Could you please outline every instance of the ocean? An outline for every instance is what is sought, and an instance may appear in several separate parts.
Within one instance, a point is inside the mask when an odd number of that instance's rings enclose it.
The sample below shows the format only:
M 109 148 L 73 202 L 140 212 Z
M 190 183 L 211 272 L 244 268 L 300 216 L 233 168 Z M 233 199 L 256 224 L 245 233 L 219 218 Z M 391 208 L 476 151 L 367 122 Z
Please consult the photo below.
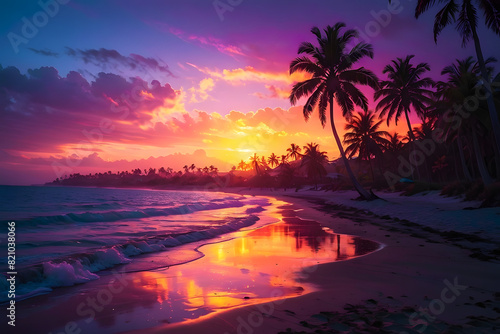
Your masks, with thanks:
M 70 187 L 16 186 L 0 186 L 0 249 L 4 254 L 0 254 L 0 271 L 4 274 L 0 282 L 0 302 L 6 302 L 8 286 L 6 278 L 8 270 L 7 246 L 8 222 L 15 222 L 16 246 L 15 254 L 16 288 L 16 301 L 51 292 L 54 288 L 99 280 L 102 271 L 128 263 L 127 271 L 145 271 L 191 261 L 203 255 L 198 252 L 182 250 L 179 246 L 198 241 L 224 237 L 227 233 L 271 222 L 257 215 L 271 204 L 268 199 L 212 192 Z M 134 261 L 143 254 L 166 251 L 170 253 L 160 261 Z

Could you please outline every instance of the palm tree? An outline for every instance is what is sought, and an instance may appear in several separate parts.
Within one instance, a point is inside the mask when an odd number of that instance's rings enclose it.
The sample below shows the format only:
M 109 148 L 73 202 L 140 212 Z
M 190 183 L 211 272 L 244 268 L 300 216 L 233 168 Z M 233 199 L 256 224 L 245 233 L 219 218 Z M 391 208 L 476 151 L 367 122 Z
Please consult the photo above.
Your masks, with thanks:
M 195 164 L 191 164 L 189 167 L 189 168 L 191 171 L 192 173 L 196 168 Z
M 243 171 L 245 171 L 247 168 L 247 163 L 245 161 L 241 160 L 238 165 L 238 168 Z
M 253 167 L 256 173 L 256 175 L 260 175 L 261 173 L 260 158 L 256 155 L 258 154 L 254 153 L 254 156 L 250 157 L 250 163 Z
M 386 147 L 385 145 L 385 150 L 388 151 L 392 153 L 398 153 L 403 150 L 405 144 L 400 140 L 401 136 L 396 132 L 395 133 L 391 135 L 390 133 L 388 136 L 388 141 Z
M 278 155 L 277 157 L 273 152 L 269 157 L 267 161 L 268 161 L 269 165 L 272 167 L 279 165 Z
M 377 105 L 381 118 L 387 113 L 387 126 L 393 117 L 396 125 L 403 112 L 405 116 L 411 139 L 414 140 L 411 123 L 409 119 L 409 115 L 412 107 L 420 118 L 424 118 L 427 105 L 431 104 L 433 92 L 425 87 L 431 87 L 435 84 L 430 77 L 420 78 L 426 71 L 430 71 L 430 66 L 426 63 L 420 63 L 416 66 L 410 63 L 414 55 L 408 55 L 405 59 L 397 58 L 384 68 L 383 73 L 388 75 L 388 80 L 382 81 L 380 89 L 375 92 L 374 97 L 375 100 L 382 98 Z
M 310 117 L 315 106 L 318 106 L 319 116 L 322 126 L 326 124 L 327 118 L 326 111 L 329 104 L 329 114 L 331 128 L 344 163 L 353 185 L 362 198 L 369 200 L 376 197 L 365 190 L 354 175 L 347 159 L 335 126 L 333 108 L 334 99 L 338 103 L 345 118 L 350 119 L 355 104 L 366 110 L 368 107 L 367 97 L 355 86 L 356 84 L 367 85 L 375 89 L 378 88 L 378 80 L 373 72 L 362 67 L 355 69 L 351 68 L 356 62 L 365 57 L 373 58 L 373 50 L 371 45 L 366 43 L 358 43 L 351 50 L 347 50 L 348 45 L 358 36 L 357 31 L 350 29 L 341 34 L 341 30 L 346 27 L 344 23 L 337 23 L 332 27 L 328 25 L 323 34 L 318 27 L 312 27 L 311 32 L 317 37 L 318 47 L 309 42 L 304 42 L 299 46 L 298 53 L 310 55 L 297 58 L 290 63 L 290 74 L 299 71 L 305 71 L 313 76 L 309 79 L 296 83 L 293 87 L 289 98 L 292 105 L 296 104 L 300 98 L 309 96 L 303 108 L 303 112 L 306 122 Z
M 284 165 L 288 164 L 288 155 L 281 155 L 280 164 L 280 165 Z
M 432 140 L 433 133 L 436 127 L 437 123 L 437 119 L 433 117 L 424 117 L 422 123 L 417 126 L 413 127 L 412 133 L 416 141 L 417 140 L 421 140 L 430 139 Z
M 290 147 L 287 149 L 288 155 L 296 160 L 302 155 L 300 153 L 301 149 L 298 145 L 297 145 L 293 143 L 292 143 Z
M 349 123 L 345 125 L 345 130 L 351 131 L 344 134 L 344 144 L 348 145 L 345 151 L 349 158 L 351 158 L 359 152 L 359 158 L 362 160 L 368 160 L 369 162 L 372 175 L 372 180 L 374 180 L 374 173 L 371 159 L 373 154 L 376 157 L 382 154 L 382 148 L 389 143 L 385 137 L 389 136 L 389 132 L 378 130 L 383 120 L 375 121 L 375 112 L 367 110 L 354 115 Z
M 186 174 L 189 172 L 189 167 L 186 165 L 184 165 L 183 168 Z
M 268 170 L 269 168 L 267 164 L 267 162 L 265 156 L 262 156 L 261 159 L 261 166 L 265 169 L 263 170 Z
M 453 64 L 444 68 L 441 74 L 449 76 L 447 82 L 438 82 L 438 95 L 443 102 L 453 111 L 452 106 L 456 103 L 463 104 L 466 99 L 473 94 L 478 82 L 479 66 L 471 56 L 463 60 L 458 60 Z M 463 150 L 462 137 L 466 138 L 471 138 L 473 150 L 475 155 L 478 170 L 484 183 L 488 184 L 493 181 L 487 170 L 479 141 L 479 136 L 481 132 L 486 132 L 490 124 L 487 120 L 487 111 L 484 105 L 480 103 L 477 109 L 471 113 L 467 121 L 460 122 L 459 126 L 452 127 L 451 124 L 446 135 L 456 138 L 463 170 L 466 177 L 469 178 L 469 174 L 466 168 L 465 159 L 463 155 Z M 492 57 L 486 60 L 486 64 L 495 61 Z M 492 71 L 492 68 L 488 68 L 487 71 Z
M 307 176 L 313 179 L 315 183 L 315 189 L 317 189 L 317 183 L 319 179 L 327 174 L 326 170 L 324 166 L 328 161 L 327 153 L 319 150 L 319 145 L 315 143 L 308 143 L 304 148 L 304 153 L 302 156 L 301 167 L 305 167 L 307 172 Z
M 382 152 L 382 147 L 388 146 L 389 142 L 385 137 L 389 137 L 389 132 L 378 130 L 383 120 L 375 121 L 375 113 L 372 111 L 365 111 L 363 112 L 358 112 L 358 114 L 353 116 L 350 122 L 345 126 L 345 130 L 352 130 L 344 134 L 344 144 L 350 145 L 344 150 L 350 159 L 359 152 L 359 157 L 364 160 L 370 160 L 372 155 L 376 155 Z
M 486 26 L 499 36 L 500 34 L 500 2 L 491 0 L 476 0 L 474 5 L 472 0 L 462 0 L 460 5 L 454 0 L 446 0 L 446 5 L 435 15 L 434 30 L 434 39 L 437 44 L 437 37 L 446 26 L 456 22 L 456 27 L 462 38 L 462 45 L 464 48 L 472 36 L 484 87 L 486 88 L 488 94 L 487 101 L 489 116 L 492 124 L 493 132 L 496 144 L 496 150 L 500 153 L 500 122 L 495 105 L 489 76 L 477 32 L 478 19 L 477 12 L 477 6 L 483 11 Z M 415 12 L 415 17 L 417 18 L 435 4 L 436 0 L 418 0 Z M 441 0 L 440 2 L 445 2 L 445 0 Z

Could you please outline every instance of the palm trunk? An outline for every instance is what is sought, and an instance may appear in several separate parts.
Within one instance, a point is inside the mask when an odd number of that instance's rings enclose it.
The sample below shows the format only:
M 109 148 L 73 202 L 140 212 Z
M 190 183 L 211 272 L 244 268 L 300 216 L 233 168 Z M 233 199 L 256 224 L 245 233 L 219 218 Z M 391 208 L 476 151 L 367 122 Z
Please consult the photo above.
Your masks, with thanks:
M 462 166 L 462 170 L 463 168 L 464 175 L 467 181 L 472 181 L 472 177 L 467 167 L 463 151 L 463 146 L 461 140 L 460 134 L 458 134 L 457 137 L 457 142 L 460 159 Z
M 492 129 L 494 134 L 496 146 L 496 154 L 500 153 L 500 121 L 495 107 L 493 94 L 491 86 L 488 75 L 486 69 L 485 63 L 476 29 L 474 25 L 472 25 L 472 31 L 475 48 L 478 59 L 479 64 L 484 83 L 484 87 L 486 88 L 488 96 L 487 97 L 487 102 L 490 118 L 492 125 Z
M 484 159 L 481 153 L 481 150 L 477 136 L 476 130 L 472 130 L 473 143 L 475 154 L 479 172 L 483 181 L 484 185 L 488 185 L 492 183 L 493 181 L 490 175 L 489 174 L 485 164 Z
M 330 121 L 333 134 L 339 149 L 340 153 L 348 174 L 354 187 L 361 197 L 366 200 L 372 200 L 377 198 L 374 196 L 364 189 L 356 178 L 352 171 L 339 137 L 334 123 L 333 104 L 333 96 L 331 96 L 329 101 L 330 107 Z
M 407 124 L 409 130 L 410 146 L 410 151 L 416 152 L 415 151 L 415 147 L 414 142 L 415 138 L 412 130 L 411 125 L 409 118 L 408 112 L 409 111 L 405 110 L 405 116 Z M 410 159 L 408 159 L 410 164 L 412 175 L 412 179 L 414 182 L 414 169 L 411 163 Z M 420 174 L 418 168 L 416 166 L 418 178 L 420 179 Z

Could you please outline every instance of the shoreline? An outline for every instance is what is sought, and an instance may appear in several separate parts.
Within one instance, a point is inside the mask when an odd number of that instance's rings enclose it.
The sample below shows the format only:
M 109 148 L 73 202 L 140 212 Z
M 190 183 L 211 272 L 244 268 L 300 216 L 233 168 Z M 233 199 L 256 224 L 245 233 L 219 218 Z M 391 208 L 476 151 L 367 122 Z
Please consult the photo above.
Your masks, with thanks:
M 405 210 L 393 211 L 399 200 L 407 202 L 404 208 L 412 215 L 411 205 L 419 210 L 437 206 L 446 214 L 471 205 L 453 199 L 438 204 L 433 197 L 417 199 L 395 198 L 383 203 L 353 201 L 354 192 L 284 191 L 239 188 L 218 190 L 228 194 L 271 197 L 291 204 L 290 208 L 299 219 L 315 221 L 334 232 L 375 241 L 386 246 L 374 252 L 344 261 L 307 265 L 299 273 L 294 265 L 294 276 L 299 287 L 303 285 L 309 293 L 296 295 L 288 294 L 286 298 L 250 300 L 248 304 L 232 305 L 192 320 L 131 330 L 118 323 L 109 328 L 122 333 L 281 333 L 289 329 L 293 332 L 313 332 L 317 330 L 372 332 L 383 328 L 388 332 L 401 333 L 433 332 L 448 328 L 460 333 L 462 329 L 491 332 L 493 323 L 499 321 L 500 304 L 498 244 L 475 234 L 459 233 L 448 233 L 399 217 Z M 130 292 L 120 296 L 117 310 L 108 311 L 107 317 L 115 318 L 124 304 L 139 307 L 146 303 L 138 292 L 166 276 L 152 270 L 132 277 L 142 277 Z M 204 262 L 196 260 L 178 267 L 200 269 Z M 443 290 L 450 286 L 456 286 L 457 295 L 443 294 Z M 476 211 L 490 213 L 494 219 L 499 210 L 481 209 Z M 63 305 L 51 303 L 56 311 L 66 312 Z M 62 298 L 65 291 L 76 291 L 71 288 L 61 288 L 57 298 Z M 101 285 L 112 282 L 111 274 Z M 204 255 L 214 258 L 215 252 Z M 218 286 L 228 285 L 225 280 Z M 152 316 L 151 321 L 162 319 Z
M 241 189 L 233 191 L 225 191 L 244 195 L 269 196 L 291 202 L 299 211 L 297 215 L 303 219 L 310 219 L 332 228 L 334 232 L 360 236 L 385 244 L 385 248 L 369 255 L 341 262 L 333 262 L 307 268 L 302 273 L 303 280 L 316 286 L 319 290 L 305 295 L 282 300 L 278 303 L 248 306 L 223 312 L 207 319 L 182 323 L 169 327 L 151 329 L 146 333 L 280 333 L 289 329 L 293 332 L 311 332 L 315 330 L 368 331 L 380 330 L 380 326 L 388 324 L 384 329 L 396 333 L 404 332 L 412 333 L 440 331 L 446 329 L 456 332 L 467 331 L 487 333 L 497 329 L 500 310 L 500 290 L 497 283 L 500 279 L 500 262 L 497 255 L 482 257 L 477 255 L 492 249 L 480 239 L 464 240 L 464 235 L 444 235 L 438 230 L 421 231 L 423 226 L 404 219 L 378 215 L 359 207 L 361 202 L 347 200 L 353 206 L 321 204 L 331 193 L 316 192 L 319 196 L 308 195 L 278 191 Z M 453 286 L 457 287 L 455 296 L 446 294 Z

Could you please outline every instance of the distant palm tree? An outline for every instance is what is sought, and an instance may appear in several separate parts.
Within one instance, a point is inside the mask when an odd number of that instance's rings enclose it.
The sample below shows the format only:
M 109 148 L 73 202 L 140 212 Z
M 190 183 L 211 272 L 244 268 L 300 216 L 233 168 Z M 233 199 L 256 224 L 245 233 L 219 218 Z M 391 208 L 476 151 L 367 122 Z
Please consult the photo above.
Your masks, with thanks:
M 418 126 L 413 128 L 413 133 L 415 138 L 418 140 L 432 139 L 432 136 L 435 128 L 436 122 L 436 120 L 432 118 L 425 118 L 422 123 Z
M 265 169 L 263 170 L 268 170 L 269 168 L 267 164 L 267 162 L 265 156 L 262 156 L 261 159 L 261 166 Z
M 424 118 L 426 108 L 432 101 L 433 92 L 425 88 L 434 86 L 433 80 L 429 77 L 421 78 L 424 73 L 430 70 L 430 66 L 426 63 L 419 63 L 416 67 L 410 62 L 414 55 L 409 55 L 405 59 L 397 58 L 384 68 L 383 73 L 388 75 L 388 80 L 382 81 L 380 89 L 375 92 L 374 96 L 375 100 L 382 98 L 377 105 L 381 118 L 387 113 L 387 125 L 394 118 L 396 125 L 403 112 L 404 113 L 410 134 L 410 138 L 414 140 L 409 114 L 412 108 L 422 118 Z
M 405 145 L 400 139 L 401 137 L 396 131 L 393 135 L 389 134 L 388 138 L 388 142 L 385 147 L 385 150 L 394 153 L 398 153 L 402 151 Z
M 219 169 L 214 166 L 214 165 L 210 165 L 209 168 L 210 173 L 213 174 L 217 174 L 218 170 Z
M 379 130 L 379 128 L 383 120 L 375 121 L 375 115 L 373 111 L 365 111 L 363 112 L 358 112 L 358 114 L 353 116 L 350 122 L 345 126 L 345 130 L 350 131 L 344 134 L 344 144 L 349 145 L 344 152 L 351 158 L 358 153 L 360 158 L 364 160 L 370 160 L 372 155 L 376 155 L 382 152 L 382 148 L 390 142 L 385 138 L 390 136 L 388 132 Z
M 313 179 L 315 183 L 315 189 L 317 189 L 317 184 L 319 179 L 327 174 L 326 170 L 324 166 L 328 161 L 327 153 L 319 150 L 319 145 L 315 143 L 308 143 L 304 148 L 304 153 L 302 156 L 301 167 L 305 167 L 308 177 Z
M 186 174 L 189 172 L 189 167 L 186 165 L 184 165 L 183 168 Z
M 345 151 L 347 155 L 351 158 L 358 153 L 361 160 L 368 160 L 369 162 L 372 175 L 372 180 L 374 180 L 374 173 L 371 158 L 372 160 L 372 155 L 376 157 L 381 155 L 383 151 L 383 147 L 387 145 L 388 141 L 385 137 L 389 136 L 388 132 L 379 130 L 379 128 L 383 120 L 375 121 L 375 112 L 367 110 L 354 115 L 349 123 L 345 126 L 345 130 L 350 131 L 344 134 L 344 144 L 348 145 Z
M 351 68 L 356 62 L 365 57 L 373 58 L 373 50 L 371 45 L 366 43 L 358 43 L 348 51 L 347 48 L 358 35 L 357 30 L 347 30 L 341 34 L 341 30 L 346 27 L 344 23 L 337 23 L 333 27 L 329 26 L 324 30 L 324 36 L 318 27 L 312 28 L 311 32 L 317 37 L 318 47 L 309 42 L 304 42 L 299 46 L 298 53 L 309 55 L 312 59 L 306 56 L 296 58 L 290 65 L 290 74 L 299 71 L 305 71 L 313 76 L 309 79 L 296 83 L 293 87 L 289 98 L 292 105 L 296 104 L 300 98 L 309 96 L 303 108 L 303 113 L 306 120 L 310 118 L 315 106 L 318 106 L 319 116 L 322 125 L 326 125 L 327 117 L 326 110 L 329 105 L 329 115 L 331 128 L 351 182 L 362 198 L 369 200 L 376 198 L 362 187 L 352 171 L 335 126 L 333 108 L 335 99 L 339 105 L 345 118 L 350 119 L 355 104 L 366 110 L 368 107 L 367 97 L 354 85 L 367 85 L 375 89 L 378 88 L 378 80 L 373 72 L 362 67 L 355 69 Z
M 243 171 L 245 171 L 247 168 L 247 163 L 245 161 L 241 160 L 238 165 L 238 169 L 239 169 Z
M 288 149 L 287 148 L 288 155 L 296 160 L 302 155 L 300 153 L 301 149 L 298 145 L 297 145 L 293 143 L 292 143 Z
M 191 164 L 189 167 L 189 169 L 193 172 L 196 168 L 195 164 Z
M 260 175 L 261 173 L 260 159 L 255 152 L 253 157 L 250 157 L 250 163 L 254 170 L 255 170 L 256 174 L 256 175 Z
M 277 157 L 273 152 L 269 157 L 267 161 L 268 161 L 269 165 L 272 167 L 279 165 L 278 155 Z
M 488 92 L 487 97 L 487 102 L 490 120 L 492 125 L 496 146 L 497 153 L 500 152 L 500 120 L 495 105 L 489 76 L 477 32 L 478 20 L 477 12 L 479 7 L 484 15 L 486 26 L 499 36 L 500 34 L 500 4 L 498 0 L 462 0 L 460 5 L 457 0 L 442 0 L 439 2 L 446 2 L 445 6 L 435 15 L 434 30 L 434 39 L 437 44 L 437 37 L 444 28 L 449 25 L 456 22 L 456 27 L 462 39 L 462 46 L 466 46 L 467 42 L 472 38 L 473 39 L 476 53 L 482 78 L 482 83 Z M 415 17 L 417 18 L 435 4 L 436 0 L 418 0 L 415 12 Z M 476 6 L 472 3 L 475 2 Z
M 288 164 L 288 155 L 281 155 L 280 164 L 280 165 L 284 165 Z

